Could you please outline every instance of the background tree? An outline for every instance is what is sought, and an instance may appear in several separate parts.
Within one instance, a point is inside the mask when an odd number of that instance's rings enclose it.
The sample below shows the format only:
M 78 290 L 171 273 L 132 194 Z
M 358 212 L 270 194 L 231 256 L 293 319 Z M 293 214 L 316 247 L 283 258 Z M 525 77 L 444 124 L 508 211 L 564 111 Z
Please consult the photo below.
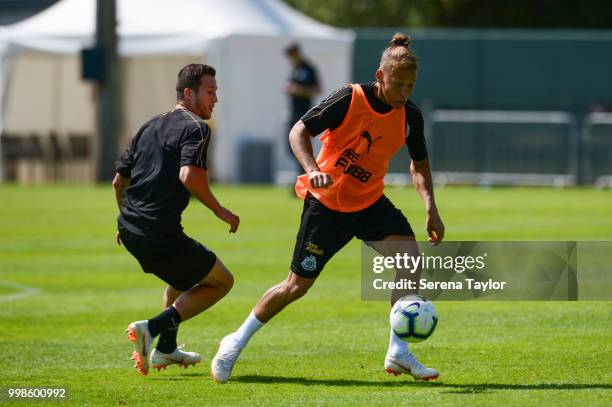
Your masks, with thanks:
M 288 4 L 318 20 L 331 25 L 341 27 L 417 27 L 514 28 L 588 28 L 593 29 L 612 28 L 612 0 L 585 0 L 581 1 L 555 0 L 338 0 L 283 0 Z

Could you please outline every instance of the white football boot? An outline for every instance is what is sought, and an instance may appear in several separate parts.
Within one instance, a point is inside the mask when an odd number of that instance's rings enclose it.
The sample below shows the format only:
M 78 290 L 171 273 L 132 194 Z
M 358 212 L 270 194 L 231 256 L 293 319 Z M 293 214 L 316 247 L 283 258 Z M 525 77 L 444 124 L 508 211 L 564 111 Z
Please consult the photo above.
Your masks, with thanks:
M 171 353 L 163 353 L 156 349 L 153 350 L 151 354 L 151 363 L 152 367 L 158 370 L 165 369 L 168 365 L 176 364 L 186 369 L 190 365 L 194 366 L 201 361 L 201 355 L 195 352 L 186 352 L 182 350 L 185 346 L 184 344 L 179 346 Z
M 392 356 L 388 355 L 386 356 L 384 365 L 386 372 L 390 375 L 397 376 L 403 373 L 406 374 L 410 374 L 416 380 L 422 380 L 427 381 L 436 379 L 439 375 L 438 371 L 432 368 L 424 367 L 409 351 L 399 356 Z
M 233 337 L 234 333 L 228 335 L 221 340 L 219 349 L 211 363 L 211 374 L 214 380 L 219 383 L 225 383 L 231 375 L 233 367 L 242 350 L 242 349 L 237 346 L 236 341 Z
M 149 365 L 148 360 L 149 356 L 149 352 L 153 339 L 148 329 L 148 320 L 142 320 L 130 323 L 125 331 L 128 335 L 128 339 L 133 343 L 134 347 L 131 358 L 135 363 L 134 367 L 143 375 L 147 375 L 149 370 Z

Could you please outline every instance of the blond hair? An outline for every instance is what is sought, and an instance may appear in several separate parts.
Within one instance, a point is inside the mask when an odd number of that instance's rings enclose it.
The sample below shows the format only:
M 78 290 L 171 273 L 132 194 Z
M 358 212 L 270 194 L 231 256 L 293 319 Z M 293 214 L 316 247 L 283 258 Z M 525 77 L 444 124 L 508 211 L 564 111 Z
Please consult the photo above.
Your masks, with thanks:
M 388 47 L 383 51 L 380 63 L 379 69 L 384 70 L 389 70 L 393 71 L 397 69 L 402 70 L 416 70 L 418 67 L 418 59 L 415 53 L 410 47 L 411 40 L 410 37 L 402 33 L 396 33 L 391 40 Z

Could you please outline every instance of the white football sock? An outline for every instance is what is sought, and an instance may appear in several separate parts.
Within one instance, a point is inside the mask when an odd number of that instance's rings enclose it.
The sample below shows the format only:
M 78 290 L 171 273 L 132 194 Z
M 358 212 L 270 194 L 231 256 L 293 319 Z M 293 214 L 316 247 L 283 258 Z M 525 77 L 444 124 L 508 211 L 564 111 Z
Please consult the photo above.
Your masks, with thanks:
M 390 337 L 388 350 L 387 354 L 394 357 L 399 356 L 408 352 L 409 352 L 408 347 L 408 343 L 400 339 L 394 332 L 392 328 L 390 328 Z
M 237 341 L 237 346 L 241 349 L 245 347 L 252 336 L 260 328 L 265 324 L 258 320 L 255 315 L 253 310 L 249 315 L 240 327 L 235 333 L 235 338 Z

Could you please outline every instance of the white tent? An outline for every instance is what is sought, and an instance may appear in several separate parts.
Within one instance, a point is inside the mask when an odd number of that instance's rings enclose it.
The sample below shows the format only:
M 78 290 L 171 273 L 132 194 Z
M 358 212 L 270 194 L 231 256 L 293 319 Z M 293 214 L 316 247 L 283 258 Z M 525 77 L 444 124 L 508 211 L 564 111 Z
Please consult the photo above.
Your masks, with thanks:
M 216 67 L 219 87 L 219 100 L 213 116 L 214 140 L 213 162 L 216 175 L 222 181 L 238 181 L 240 147 L 246 139 L 274 142 L 276 160 L 284 155 L 284 112 L 287 107 L 287 97 L 283 93 L 283 86 L 291 68 L 282 51 L 288 43 L 295 40 L 301 44 L 304 52 L 317 67 L 322 81 L 322 96 L 349 81 L 350 73 L 353 33 L 324 25 L 301 14 L 278 0 L 117 0 L 119 47 L 122 64 L 124 131 L 120 138 L 122 147 L 144 121 L 156 114 L 169 110 L 174 105 L 174 82 L 179 68 L 188 62 L 204 62 Z M 63 0 L 48 9 L 24 21 L 0 30 L 0 133 L 23 134 L 73 133 L 93 134 L 95 126 L 93 87 L 79 78 L 79 52 L 82 48 L 92 46 L 95 32 L 95 0 Z

